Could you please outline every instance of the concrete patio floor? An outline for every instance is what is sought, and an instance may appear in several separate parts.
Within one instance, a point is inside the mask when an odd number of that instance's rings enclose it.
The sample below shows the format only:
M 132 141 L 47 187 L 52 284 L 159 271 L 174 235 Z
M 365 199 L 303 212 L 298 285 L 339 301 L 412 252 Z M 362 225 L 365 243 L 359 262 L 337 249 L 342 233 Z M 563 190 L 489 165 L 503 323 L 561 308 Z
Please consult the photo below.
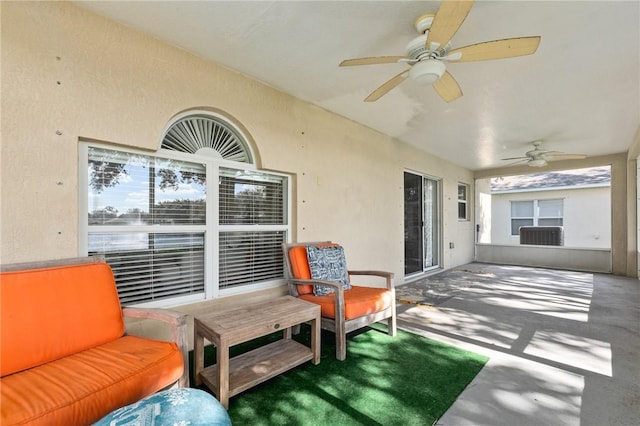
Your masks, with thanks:
M 535 268 L 471 263 L 398 287 L 399 298 L 406 298 L 410 303 L 398 303 L 398 324 L 400 328 L 488 356 L 490 360 L 437 424 L 443 426 L 476 425 L 640 425 L 640 283 L 637 279 L 609 275 Z

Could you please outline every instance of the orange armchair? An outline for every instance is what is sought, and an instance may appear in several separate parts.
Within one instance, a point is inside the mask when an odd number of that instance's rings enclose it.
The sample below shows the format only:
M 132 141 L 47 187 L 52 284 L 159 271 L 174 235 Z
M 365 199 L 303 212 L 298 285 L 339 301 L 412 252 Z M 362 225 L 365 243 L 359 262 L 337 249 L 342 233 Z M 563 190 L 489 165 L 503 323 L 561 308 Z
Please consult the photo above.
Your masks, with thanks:
M 395 292 L 393 280 L 393 273 L 373 270 L 363 271 L 347 270 L 342 247 L 332 242 L 313 242 L 307 243 L 282 244 L 286 267 L 285 274 L 291 296 L 321 305 L 321 327 L 336 334 L 336 358 L 340 360 L 346 359 L 346 334 L 375 322 L 387 320 L 389 336 L 396 336 L 396 321 Z M 351 284 L 351 277 L 364 275 L 382 277 L 385 281 L 385 287 L 371 287 Z

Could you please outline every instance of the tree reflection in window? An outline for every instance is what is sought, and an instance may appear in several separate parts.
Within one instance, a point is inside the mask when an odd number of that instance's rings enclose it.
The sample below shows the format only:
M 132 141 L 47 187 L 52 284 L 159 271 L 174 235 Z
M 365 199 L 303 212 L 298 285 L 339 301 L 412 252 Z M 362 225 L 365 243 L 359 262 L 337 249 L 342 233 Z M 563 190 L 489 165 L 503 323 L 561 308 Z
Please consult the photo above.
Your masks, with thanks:
M 100 148 L 90 147 L 88 156 L 89 178 L 89 225 L 199 224 L 205 224 L 206 201 L 206 176 L 204 167 L 200 164 L 115 151 Z

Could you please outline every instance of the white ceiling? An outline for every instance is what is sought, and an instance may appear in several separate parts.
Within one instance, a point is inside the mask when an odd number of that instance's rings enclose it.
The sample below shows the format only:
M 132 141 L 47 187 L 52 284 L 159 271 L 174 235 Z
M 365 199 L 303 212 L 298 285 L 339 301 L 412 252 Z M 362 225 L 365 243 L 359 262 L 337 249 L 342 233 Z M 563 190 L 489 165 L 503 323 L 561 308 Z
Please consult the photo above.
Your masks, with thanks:
M 452 41 L 453 48 L 495 39 L 541 35 L 541 43 L 535 55 L 486 62 L 448 63 L 447 68 L 461 86 L 464 96 L 448 104 L 442 101 L 431 87 L 423 87 L 408 79 L 375 103 L 361 101 L 374 89 L 408 66 L 401 64 L 374 65 L 338 68 L 340 61 L 348 58 L 405 54 L 405 45 L 418 34 L 412 24 L 419 15 L 438 11 L 439 1 L 117 1 L 76 2 L 81 6 L 261 81 L 282 91 L 363 124 L 469 169 L 478 170 L 509 165 L 500 158 L 519 156 L 531 148 L 530 141 L 544 139 L 543 148 L 592 156 L 626 152 L 640 127 L 640 1 L 488 1 L 478 0 Z

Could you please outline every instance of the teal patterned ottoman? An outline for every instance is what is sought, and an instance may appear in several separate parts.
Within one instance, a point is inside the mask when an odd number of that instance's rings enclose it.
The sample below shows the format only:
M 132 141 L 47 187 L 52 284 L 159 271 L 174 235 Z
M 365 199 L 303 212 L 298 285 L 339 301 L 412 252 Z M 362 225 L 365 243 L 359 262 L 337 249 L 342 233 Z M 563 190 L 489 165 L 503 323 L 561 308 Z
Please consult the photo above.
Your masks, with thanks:
M 139 401 L 116 410 L 97 422 L 93 426 L 230 426 L 231 422 L 226 410 L 213 396 L 202 390 L 190 388 L 180 388 L 162 391 Z

